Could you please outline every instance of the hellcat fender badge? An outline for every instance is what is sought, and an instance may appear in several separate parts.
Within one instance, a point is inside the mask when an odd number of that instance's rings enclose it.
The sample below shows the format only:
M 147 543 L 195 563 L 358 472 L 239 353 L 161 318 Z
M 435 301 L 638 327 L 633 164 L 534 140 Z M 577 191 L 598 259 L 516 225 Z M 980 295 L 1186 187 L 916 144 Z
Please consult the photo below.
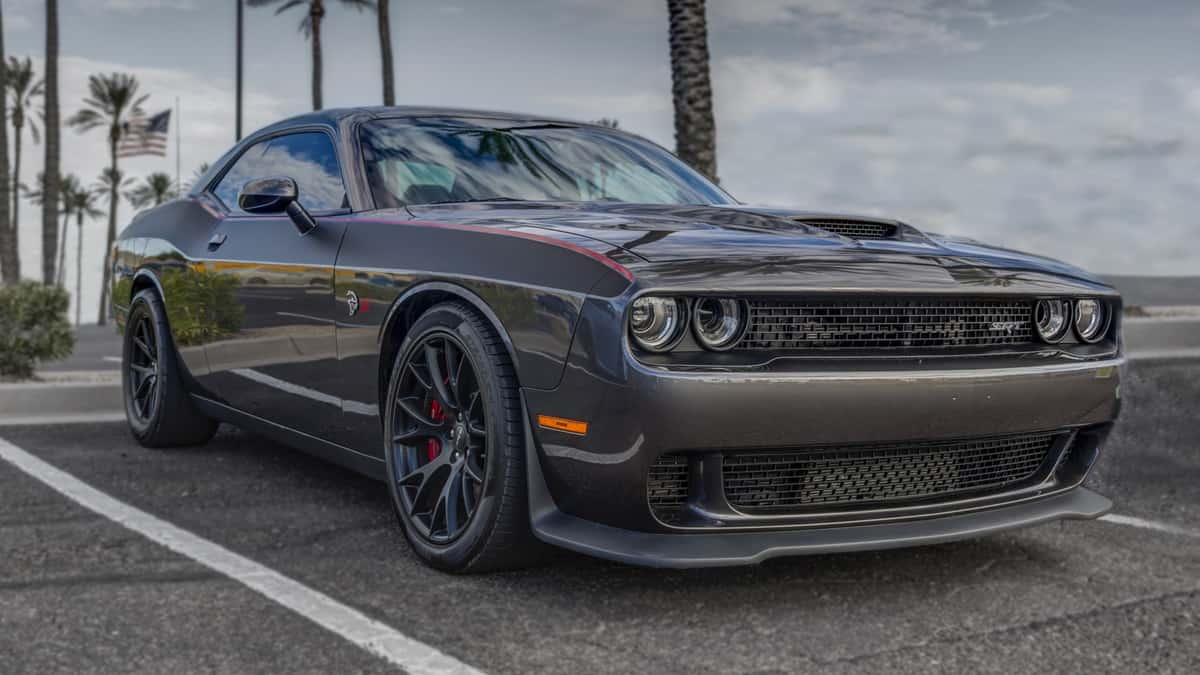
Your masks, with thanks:
M 351 290 L 346 292 L 346 297 L 349 315 L 352 316 L 356 315 L 360 306 L 359 298 L 355 292 Z

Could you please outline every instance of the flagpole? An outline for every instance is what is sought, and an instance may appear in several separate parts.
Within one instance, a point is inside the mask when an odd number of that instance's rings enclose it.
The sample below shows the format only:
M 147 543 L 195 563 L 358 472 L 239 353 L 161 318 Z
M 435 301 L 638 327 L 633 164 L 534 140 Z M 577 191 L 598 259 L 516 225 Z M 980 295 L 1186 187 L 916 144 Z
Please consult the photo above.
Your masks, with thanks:
M 181 173 L 181 118 L 180 99 L 177 95 L 176 100 L 176 160 L 176 192 L 182 192 Z
M 243 79 L 243 0 L 237 0 L 236 15 L 236 82 L 235 105 L 235 142 L 240 142 L 242 135 Z

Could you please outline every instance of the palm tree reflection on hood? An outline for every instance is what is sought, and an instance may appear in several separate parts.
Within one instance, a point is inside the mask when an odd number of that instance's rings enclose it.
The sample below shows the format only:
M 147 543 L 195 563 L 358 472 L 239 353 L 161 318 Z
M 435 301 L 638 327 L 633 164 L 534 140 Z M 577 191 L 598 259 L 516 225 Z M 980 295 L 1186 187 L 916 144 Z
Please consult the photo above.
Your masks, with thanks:
M 506 172 L 518 166 L 534 178 L 551 184 L 560 193 L 546 197 L 561 199 L 578 199 L 578 174 L 570 172 L 553 160 L 540 140 L 516 133 L 520 128 L 472 128 L 450 132 L 450 136 L 478 139 L 474 153 L 475 159 L 493 161 L 505 166 Z M 588 186 L 592 189 L 600 189 L 589 181 Z M 493 195 L 503 197 L 509 195 Z

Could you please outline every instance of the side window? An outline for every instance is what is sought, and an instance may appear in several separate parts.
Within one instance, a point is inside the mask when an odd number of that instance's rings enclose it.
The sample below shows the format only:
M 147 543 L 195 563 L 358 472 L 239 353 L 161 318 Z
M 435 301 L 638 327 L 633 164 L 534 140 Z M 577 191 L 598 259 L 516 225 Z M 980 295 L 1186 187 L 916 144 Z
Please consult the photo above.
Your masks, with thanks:
M 234 164 L 214 189 L 215 195 L 231 210 L 238 212 L 237 197 L 244 185 L 252 179 L 274 176 L 287 176 L 297 183 L 301 204 L 311 211 L 328 211 L 347 207 L 347 197 L 332 142 L 326 134 L 319 132 L 305 132 L 278 137 L 252 146 Z
M 237 205 L 239 192 L 247 182 L 256 178 L 266 177 L 265 169 L 261 160 L 269 142 L 265 141 L 253 145 L 240 156 L 222 178 L 212 191 L 215 195 L 226 207 L 235 212 L 241 212 Z

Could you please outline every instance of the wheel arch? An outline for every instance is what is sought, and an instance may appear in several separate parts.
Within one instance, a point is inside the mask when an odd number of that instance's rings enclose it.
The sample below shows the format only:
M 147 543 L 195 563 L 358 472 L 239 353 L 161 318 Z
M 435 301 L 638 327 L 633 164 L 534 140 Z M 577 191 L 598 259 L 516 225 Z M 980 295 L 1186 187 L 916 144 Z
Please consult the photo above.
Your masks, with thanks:
M 160 282 L 156 275 L 148 269 L 141 269 L 136 272 L 133 277 L 130 294 L 126 301 L 131 301 L 139 292 L 148 288 L 153 288 L 159 296 L 160 300 L 165 301 L 165 296 Z
M 479 296 L 463 286 L 441 281 L 428 281 L 410 288 L 393 302 L 381 326 L 378 342 L 379 346 L 378 393 L 380 402 L 385 401 L 388 383 L 398 350 L 408 333 L 410 327 L 422 313 L 439 303 L 456 300 L 465 302 L 481 313 L 498 333 L 513 364 L 519 383 L 520 375 L 516 349 L 506 327 L 492 308 Z

